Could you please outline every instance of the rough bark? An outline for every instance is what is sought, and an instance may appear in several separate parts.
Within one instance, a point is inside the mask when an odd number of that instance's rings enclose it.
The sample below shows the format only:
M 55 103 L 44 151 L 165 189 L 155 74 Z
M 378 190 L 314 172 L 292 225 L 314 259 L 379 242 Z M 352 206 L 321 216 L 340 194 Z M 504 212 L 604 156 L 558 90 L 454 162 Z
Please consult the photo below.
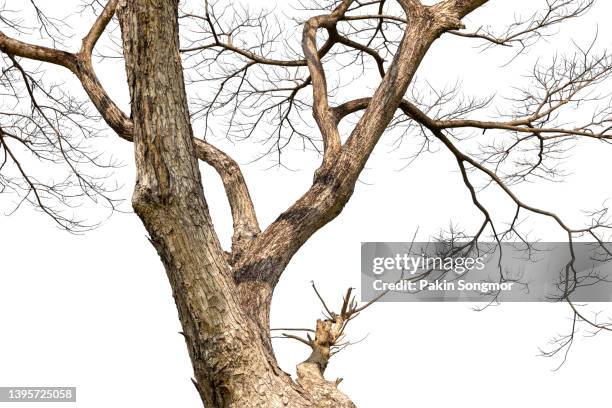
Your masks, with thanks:
M 585 62 L 568 64 L 567 84 L 547 89 L 545 99 L 530 95 L 538 107 L 532 112 L 505 122 L 465 119 L 435 120 L 403 97 L 429 47 L 445 31 L 468 38 L 479 38 L 501 46 L 522 41 L 522 36 L 539 35 L 539 29 L 582 14 L 593 3 L 587 2 L 563 11 L 549 3 L 549 12 L 524 25 L 523 29 L 499 38 L 483 32 L 460 33 L 461 19 L 488 0 L 445 0 L 426 7 L 418 0 L 397 0 L 406 16 L 383 16 L 384 0 L 377 15 L 347 15 L 366 4 L 349 0 L 330 2 L 337 6 L 328 13 L 307 19 L 302 32 L 303 59 L 277 60 L 220 41 L 209 15 L 204 16 L 213 34 L 214 43 L 194 46 L 185 51 L 218 47 L 246 58 L 249 66 L 257 64 L 284 67 L 308 67 L 309 77 L 293 89 L 292 99 L 297 91 L 311 85 L 313 100 L 312 112 L 323 140 L 323 160 L 308 191 L 261 233 L 247 186 L 238 164 L 218 148 L 192 135 L 179 46 L 177 0 L 109 0 L 86 35 L 78 52 L 70 52 L 23 42 L 0 32 L 0 51 L 27 77 L 16 57 L 62 66 L 73 73 L 104 120 L 122 138 L 134 143 L 137 178 L 132 203 L 164 265 L 169 279 L 195 375 L 194 383 L 206 407 L 287 407 L 352 408 L 356 406 L 338 388 L 339 381 L 326 381 L 324 374 L 332 354 L 344 345 L 343 336 L 347 323 L 370 303 L 359 308 L 348 290 L 340 313 L 332 313 L 324 303 L 328 318 L 317 321 L 313 340 L 285 333 L 285 337 L 299 340 L 311 349 L 309 357 L 297 366 L 297 382 L 279 369 L 272 350 L 269 319 L 273 290 L 292 257 L 314 233 L 338 216 L 351 197 L 357 179 L 377 143 L 398 109 L 441 141 L 455 157 L 473 201 L 486 217 L 476 239 L 489 223 L 495 234 L 492 218 L 478 199 L 466 169 L 466 164 L 486 175 L 512 199 L 519 209 L 553 218 L 569 235 L 591 233 L 602 224 L 585 229 L 570 229 L 556 214 L 526 204 L 517 197 L 498 174 L 459 149 L 443 130 L 456 128 L 497 129 L 532 134 L 543 142 L 546 134 L 576 136 L 610 140 L 609 129 L 592 132 L 595 121 L 579 128 L 533 126 L 553 115 L 577 93 L 612 71 L 612 64 L 599 57 L 587 63 L 588 52 L 583 52 Z M 330 107 L 323 60 L 338 43 L 367 55 L 375 62 L 382 79 L 374 95 Z M 91 58 L 95 45 L 117 11 L 119 16 L 132 110 L 130 118 L 113 102 L 97 78 Z M 197 160 L 210 164 L 221 177 L 232 212 L 234 232 L 230 257 L 222 250 L 207 207 Z M 386 19 L 405 25 L 402 41 L 388 66 L 375 47 L 345 38 L 337 26 L 342 21 L 366 18 L 379 21 L 378 32 Z M 365 111 L 344 144 L 337 125 L 347 114 Z M 19 139 L 0 128 L 0 146 L 26 176 L 5 141 L 7 137 Z M 572 306 L 575 319 L 583 320 L 598 330 L 610 330 L 605 326 L 589 321 Z M 319 47 L 316 40 L 320 30 L 327 31 L 327 40 Z M 31 91 L 31 104 L 36 105 Z
M 234 268 L 235 279 L 239 284 L 240 296 L 245 308 L 258 318 L 259 324 L 266 330 L 269 319 L 270 307 L 273 291 L 282 273 L 294 254 L 313 234 L 336 217 L 351 197 L 357 179 L 376 144 L 391 120 L 423 58 L 433 41 L 446 31 L 461 26 L 460 19 L 464 14 L 448 11 L 440 5 L 436 8 L 426 7 L 415 1 L 402 2 L 410 23 L 404 34 L 400 47 L 374 96 L 369 99 L 366 111 L 344 145 L 336 152 L 332 152 L 317 171 L 312 187 L 274 222 L 253 241 Z M 337 126 L 336 116 L 332 112 L 324 126 Z M 305 34 L 305 48 L 312 47 Z M 317 71 L 317 63 L 311 63 L 310 68 Z M 321 115 L 318 121 L 324 121 L 325 117 Z
M 203 193 L 189 118 L 178 46 L 177 17 L 177 2 L 161 0 L 134 0 L 119 6 L 127 73 L 132 101 L 133 135 L 137 168 L 137 181 L 133 197 L 133 206 L 149 233 L 151 240 L 164 264 L 170 281 L 193 366 L 198 389 L 207 407 L 309 406 L 309 402 L 286 374 L 279 370 L 273 358 L 263 346 L 253 325 L 240 309 L 230 271 L 212 225 Z
M 313 113 L 324 141 L 324 158 L 310 189 L 264 231 L 260 231 L 246 184 L 238 166 L 229 156 L 202 140 L 194 138 L 189 115 L 179 48 L 178 21 L 178 0 L 109 0 L 104 10 L 83 40 L 81 49 L 74 53 L 23 43 L 0 33 L 0 52 L 63 66 L 73 72 L 104 119 L 119 136 L 134 143 L 137 177 L 132 203 L 163 263 L 170 282 L 194 371 L 196 387 L 206 407 L 317 407 L 355 408 L 354 404 L 338 388 L 339 381 L 328 381 L 323 377 L 332 351 L 355 309 L 347 310 L 350 290 L 340 314 L 318 321 L 314 339 L 306 342 L 313 352 L 297 368 L 297 383 L 278 367 L 271 346 L 269 316 L 273 291 L 282 273 L 295 253 L 314 233 L 336 217 L 351 197 L 357 178 L 398 107 L 418 118 L 421 113 L 402 99 L 427 50 L 443 32 L 461 27 L 460 19 L 487 0 L 448 0 L 427 8 L 416 0 L 398 0 L 406 14 L 407 26 L 399 49 L 385 74 L 381 60 L 376 60 L 383 78 L 373 97 L 350 102 L 334 108 L 329 106 L 326 81 L 321 59 L 335 43 L 359 45 L 339 36 L 336 26 L 354 0 L 342 0 L 331 14 L 311 18 L 305 23 L 302 43 L 305 59 L 281 64 L 308 66 L 314 99 Z M 108 96 L 95 74 L 91 58 L 97 40 L 116 11 L 120 20 L 126 69 L 131 99 L 131 118 L 127 117 Z M 203 191 L 198 159 L 205 161 L 217 170 L 223 181 L 234 221 L 231 258 L 227 259 L 214 230 Z M 338 122 L 344 115 L 362 109 L 366 111 L 343 146 L 340 141 Z M 317 48 L 316 37 L 318 29 L 326 29 L 330 37 L 321 49 Z M 262 59 L 261 63 L 277 64 L 274 60 Z

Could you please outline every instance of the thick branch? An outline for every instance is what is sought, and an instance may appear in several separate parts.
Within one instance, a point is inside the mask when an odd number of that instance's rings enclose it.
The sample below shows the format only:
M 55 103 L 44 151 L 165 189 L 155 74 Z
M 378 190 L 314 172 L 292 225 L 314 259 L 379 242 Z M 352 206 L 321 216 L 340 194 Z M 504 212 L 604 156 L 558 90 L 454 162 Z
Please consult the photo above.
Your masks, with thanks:
M 444 13 L 448 13 L 456 18 L 460 19 L 464 17 L 473 11 L 485 4 L 489 0 L 446 0 L 435 5 L 434 7 L 436 11 Z
M 260 230 L 256 216 L 255 209 L 242 173 L 239 166 L 232 158 L 222 151 L 214 146 L 200 139 L 194 138 L 195 149 L 197 157 L 212 166 L 220 176 L 224 185 L 226 195 L 230 205 L 233 221 L 232 254 L 234 262 L 240 256 L 244 249 L 244 246 L 260 233 Z
M 245 308 L 257 314 L 262 326 L 267 327 L 270 301 L 273 289 L 293 254 L 319 229 L 337 216 L 351 196 L 357 179 L 375 145 L 393 117 L 395 111 L 400 104 L 408 86 L 428 48 L 441 33 L 456 26 L 454 22 L 449 23 L 446 18 L 441 18 L 419 3 L 412 1 L 403 3 L 410 23 L 405 32 L 400 47 L 380 85 L 362 117 L 335 159 L 318 170 L 312 187 L 273 223 L 253 241 L 234 269 L 235 280 L 240 284 L 241 297 Z M 323 113 L 336 127 L 337 115 L 332 109 L 327 108 Z M 316 60 L 312 62 L 314 74 L 320 68 Z
M 47 62 L 65 67 L 74 72 L 76 68 L 76 62 L 74 54 L 67 52 L 58 50 L 51 48 L 26 43 L 9 37 L 0 31 L 0 51 L 1 51 L 7 54 L 35 60 L 45 62 Z

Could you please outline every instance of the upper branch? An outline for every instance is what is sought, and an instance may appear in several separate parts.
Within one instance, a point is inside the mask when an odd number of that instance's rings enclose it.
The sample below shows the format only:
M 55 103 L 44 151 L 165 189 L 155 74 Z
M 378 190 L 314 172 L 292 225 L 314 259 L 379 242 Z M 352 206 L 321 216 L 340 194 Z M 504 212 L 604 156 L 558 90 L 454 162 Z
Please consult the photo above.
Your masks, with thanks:
M 317 170 L 312 187 L 261 234 L 253 242 L 235 268 L 236 281 L 248 283 L 255 281 L 267 282 L 273 288 L 291 257 L 312 234 L 337 216 L 352 194 L 356 181 L 372 150 L 393 117 L 425 53 L 436 38 L 445 30 L 456 28 L 458 23 L 437 14 L 417 1 L 401 1 L 409 22 L 404 33 L 400 47 L 361 118 L 340 150 L 338 156 Z M 321 115 L 336 127 L 338 119 L 337 109 L 324 106 L 314 107 L 321 110 Z M 323 94 L 324 78 L 320 71 L 319 61 L 313 58 L 311 75 L 319 75 L 321 93 Z M 260 294 L 247 292 L 246 297 L 258 297 L 261 302 Z M 250 305 L 259 305 L 257 301 Z
M 91 57 L 92 52 L 97 42 L 114 15 L 119 0 L 109 0 L 100 15 L 90 29 L 88 33 L 83 39 L 82 44 L 81 53 Z
M 496 45 L 512 47 L 510 46 L 519 45 L 517 55 L 521 53 L 529 46 L 536 42 L 537 40 L 546 36 L 546 30 L 567 20 L 581 16 L 593 6 L 595 0 L 547 0 L 545 9 L 535 13 L 525 18 L 519 18 L 503 30 L 497 33 L 489 26 L 482 26 L 473 32 L 451 31 L 449 33 L 462 37 L 484 40 L 484 48 Z
M 343 0 L 337 8 L 330 15 L 322 15 L 310 18 L 304 25 L 302 41 L 302 46 L 305 58 L 307 62 L 313 89 L 313 115 L 322 134 L 324 143 L 325 155 L 324 163 L 335 155 L 340 147 L 340 136 L 329 105 L 327 84 L 324 69 L 318 51 L 316 42 L 317 32 L 320 27 L 326 27 L 331 40 L 335 32 L 335 25 L 346 11 L 352 2 L 352 0 Z
M 473 11 L 485 4 L 489 0 L 447 0 L 439 3 L 432 7 L 439 12 L 446 13 L 460 19 L 464 17 Z
M 77 53 L 72 53 L 51 48 L 30 44 L 11 38 L 0 32 L 0 51 L 10 56 L 15 56 L 38 61 L 46 62 L 65 67 L 75 74 L 92 102 L 107 124 L 124 140 L 133 141 L 133 122 L 116 104 L 110 97 L 96 76 L 91 59 L 93 48 L 111 20 L 116 10 L 118 0 L 109 0 L 83 40 L 81 50 Z M 234 225 L 233 247 L 236 253 L 240 252 L 243 244 L 260 232 L 254 209 L 244 178 L 237 163 L 226 154 L 203 140 L 194 138 L 194 144 L 196 148 L 196 156 L 213 167 L 221 177 L 231 208 Z

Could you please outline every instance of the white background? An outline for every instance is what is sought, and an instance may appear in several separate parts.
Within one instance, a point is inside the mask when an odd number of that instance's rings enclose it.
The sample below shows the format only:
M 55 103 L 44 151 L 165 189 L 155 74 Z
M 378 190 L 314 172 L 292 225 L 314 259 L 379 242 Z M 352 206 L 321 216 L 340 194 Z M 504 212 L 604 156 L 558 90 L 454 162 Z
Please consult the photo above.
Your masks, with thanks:
M 0 218 L 0 386 L 78 386 L 78 407 L 197 407 L 202 405 L 190 379 L 192 372 L 164 269 L 135 214 L 116 214 L 95 231 L 77 237 L 56 229 L 48 219 L 27 207 L 12 216 Z M 476 313 L 470 304 L 380 304 L 374 305 L 348 328 L 352 340 L 366 339 L 333 358 L 326 373 L 327 379 L 344 378 L 341 388 L 361 407 L 434 407 L 449 406 L 514 408 L 518 406 L 609 407 L 610 336 L 579 338 L 562 370 L 553 372 L 559 361 L 537 357 L 539 347 L 545 347 L 551 338 L 570 329 L 569 310 L 565 305 L 537 304 L 507 304 Z M 322 310 L 309 285 L 313 279 L 329 302 L 339 304 L 346 287 L 358 287 L 360 241 L 409 241 L 418 226 L 422 240 L 453 222 L 472 229 L 479 225 L 480 216 L 472 204 L 451 156 L 444 151 L 424 156 L 400 172 L 406 152 L 391 151 L 390 141 L 383 138 L 342 215 L 315 235 L 294 257 L 276 290 L 272 312 L 272 327 L 313 327 Z M 443 37 L 433 48 L 418 73 L 442 84 L 460 78 L 466 92 L 480 95 L 492 92 L 508 93 L 510 85 L 518 85 L 534 59 L 568 49 L 572 39 L 583 44 L 592 38 L 599 22 L 599 47 L 609 47 L 612 29 L 607 20 L 612 10 L 610 3 L 602 0 L 590 14 L 563 27 L 559 33 L 510 67 L 501 67 L 512 51 L 502 50 L 480 54 L 472 48 L 474 42 Z M 569 165 L 572 171 L 565 183 L 529 185 L 516 189 L 528 201 L 557 211 L 577 224 L 584 221 L 579 210 L 595 207 L 610 196 L 610 148 L 593 142 L 575 150 Z M 257 163 L 243 167 L 263 227 L 267 225 L 308 187 L 318 159 L 306 153 L 294 152 L 293 172 Z M 224 244 L 229 241 L 231 221 L 219 180 L 209 169 L 203 168 L 207 199 Z M 493 1 L 468 21 L 468 28 L 484 21 L 501 27 L 530 2 Z M 104 143 L 129 165 L 115 176 L 127 186 L 121 193 L 129 199 L 134 169 L 130 163 L 131 146 L 110 134 Z M 288 373 L 309 354 L 303 345 L 279 339 L 275 345 L 280 364 Z M 101 78 L 118 100 L 125 100 L 125 85 L 120 63 L 100 67 Z M 563 238 L 553 226 L 533 222 L 533 234 L 542 239 Z M 249 143 L 233 146 L 221 141 L 219 146 L 248 158 Z M 508 206 L 500 195 L 488 203 L 494 208 Z M 61 1 L 65 14 L 75 2 Z M 76 19 L 76 30 L 90 24 Z M 74 79 L 65 85 L 81 91 Z

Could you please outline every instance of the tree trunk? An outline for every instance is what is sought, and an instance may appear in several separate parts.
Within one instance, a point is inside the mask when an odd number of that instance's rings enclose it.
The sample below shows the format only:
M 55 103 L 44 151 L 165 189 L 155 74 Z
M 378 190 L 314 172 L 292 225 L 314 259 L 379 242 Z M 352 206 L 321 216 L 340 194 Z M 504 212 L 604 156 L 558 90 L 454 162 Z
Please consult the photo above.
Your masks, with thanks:
M 355 182 L 369 155 L 391 118 L 427 49 L 447 26 L 425 7 L 404 4 L 412 19 L 393 63 L 400 68 L 389 71 L 371 102 L 368 111 L 344 146 L 332 155 L 319 170 L 312 188 L 261 235 L 255 222 L 242 237 L 230 265 L 214 231 L 203 191 L 189 115 L 179 48 L 177 0 L 122 0 L 118 8 L 131 101 L 137 177 L 132 203 L 164 265 L 170 282 L 194 370 L 196 386 L 206 407 L 317 407 L 354 408 L 354 404 L 338 390 L 336 382 L 326 381 L 323 376 L 329 357 L 336 322 L 318 321 L 311 356 L 297 367 L 297 382 L 279 368 L 272 351 L 268 321 L 272 294 L 279 277 L 293 255 L 311 235 L 338 215 L 352 194 Z
M 332 353 L 353 313 L 364 309 L 351 306 L 347 312 L 348 292 L 341 313 L 317 322 L 314 340 L 293 336 L 313 349 L 309 357 L 297 366 L 297 382 L 279 368 L 272 349 L 269 325 L 270 309 L 275 287 L 293 256 L 314 233 L 338 216 L 352 195 L 357 180 L 373 150 L 399 108 L 409 118 L 426 128 L 454 154 L 463 171 L 465 161 L 505 187 L 495 173 L 481 166 L 450 143 L 444 130 L 456 127 L 515 130 L 531 124 L 531 116 L 511 122 L 437 121 L 403 98 L 425 54 L 436 39 L 445 32 L 462 28 L 461 19 L 488 0 L 445 0 L 426 7 L 418 0 L 396 0 L 405 13 L 403 37 L 391 62 L 384 62 L 377 51 L 343 37 L 336 25 L 348 11 L 363 5 L 353 0 L 336 1 L 330 13 L 311 17 L 305 22 L 302 39 L 303 60 L 277 61 L 242 51 L 254 63 L 282 66 L 307 66 L 310 74 L 307 84 L 313 91 L 313 114 L 323 140 L 323 160 L 308 191 L 261 232 L 248 189 L 238 165 L 228 155 L 203 140 L 193 138 L 179 47 L 178 0 L 110 0 L 88 33 L 78 54 L 21 42 L 0 32 L 0 49 L 18 66 L 15 56 L 64 66 L 76 75 L 104 120 L 123 138 L 134 142 L 137 177 L 132 203 L 162 261 L 168 276 L 194 370 L 195 384 L 206 407 L 284 407 L 354 408 L 354 404 L 337 389 L 338 382 L 325 381 L 324 373 Z M 382 78 L 373 96 L 352 100 L 337 106 L 330 106 L 325 71 L 321 59 L 338 43 L 373 56 Z M 132 108 L 131 120 L 115 105 L 96 77 L 91 60 L 93 48 L 116 11 L 119 18 Z M 213 227 L 203 190 L 198 159 L 211 165 L 221 176 L 231 208 L 234 230 L 230 257 L 223 251 Z M 346 115 L 365 110 L 343 144 L 337 125 Z M 319 30 L 327 30 L 327 41 L 319 48 L 317 40 Z M 520 208 L 527 208 L 506 189 Z M 369 19 L 384 19 L 379 15 L 369 15 Z
M 132 102 L 132 112 L 137 178 L 132 204 L 150 235 L 150 239 L 164 264 L 171 286 L 194 370 L 196 385 L 206 407 L 301 407 L 318 406 L 306 390 L 291 380 L 290 376 L 280 370 L 268 346 L 269 333 L 261 333 L 254 322 L 242 311 L 237 296 L 237 290 L 224 254 L 214 231 L 203 192 L 189 117 L 178 42 L 177 1 L 161 0 L 130 0 L 120 4 L 119 11 L 127 73 Z

